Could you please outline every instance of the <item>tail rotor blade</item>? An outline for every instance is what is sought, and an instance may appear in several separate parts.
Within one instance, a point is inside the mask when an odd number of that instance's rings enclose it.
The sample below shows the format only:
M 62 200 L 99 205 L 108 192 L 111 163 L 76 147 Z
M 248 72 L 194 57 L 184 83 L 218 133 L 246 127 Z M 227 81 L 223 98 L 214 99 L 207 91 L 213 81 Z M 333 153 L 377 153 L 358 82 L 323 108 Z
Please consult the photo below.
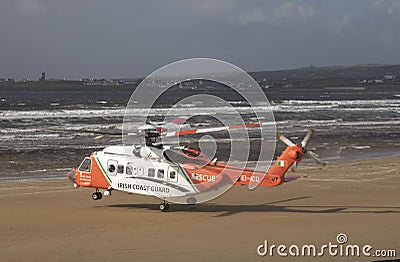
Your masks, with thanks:
M 305 148 L 307 144 L 314 132 L 313 128 L 312 130 L 311 128 L 306 135 L 301 143 L 302 148 Z
M 325 162 L 319 159 L 317 154 L 311 151 L 307 151 L 307 156 L 308 156 L 313 159 L 319 164 L 323 166 L 327 165 L 326 164 Z
M 294 162 L 290 168 L 291 173 L 292 172 L 296 172 L 297 168 L 297 162 Z
M 278 134 L 278 139 L 280 140 L 288 146 L 295 146 L 295 144 L 289 139 L 281 134 Z

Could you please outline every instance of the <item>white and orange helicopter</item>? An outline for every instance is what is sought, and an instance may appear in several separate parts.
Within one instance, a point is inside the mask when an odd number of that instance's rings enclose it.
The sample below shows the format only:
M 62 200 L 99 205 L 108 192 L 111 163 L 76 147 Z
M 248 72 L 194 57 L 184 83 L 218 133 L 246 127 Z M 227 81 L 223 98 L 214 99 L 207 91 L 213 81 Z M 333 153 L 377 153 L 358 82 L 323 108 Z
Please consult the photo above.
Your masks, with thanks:
M 260 127 L 261 123 L 254 123 L 241 125 L 198 129 L 189 129 L 172 132 L 168 125 L 159 126 L 152 124 L 147 124 L 137 129 L 145 135 L 145 145 L 119 146 L 109 146 L 100 151 L 92 152 L 89 156 L 85 157 L 79 166 L 69 172 L 68 177 L 73 183 L 75 188 L 81 187 L 88 187 L 95 188 L 95 192 L 91 195 L 93 200 L 101 200 L 103 195 L 100 190 L 104 190 L 104 196 L 110 196 L 113 190 L 136 194 L 156 196 L 163 200 L 159 207 L 161 211 L 167 211 L 169 207 L 168 200 L 177 197 L 185 199 L 186 204 L 197 204 L 196 194 L 215 189 L 227 182 L 237 186 L 248 185 L 252 182 L 257 182 L 258 186 L 278 186 L 285 182 L 285 175 L 290 168 L 300 162 L 305 153 L 320 164 L 325 165 L 312 151 L 305 149 L 315 130 L 310 129 L 300 144 L 296 144 L 284 136 L 279 134 L 277 138 L 288 146 L 271 166 L 267 172 L 258 171 L 247 168 L 240 168 L 220 162 L 216 158 L 211 159 L 198 150 L 187 146 L 176 146 L 159 143 L 159 137 L 188 135 L 226 130 L 231 129 Z M 175 126 L 184 122 L 186 118 L 178 118 L 171 124 Z

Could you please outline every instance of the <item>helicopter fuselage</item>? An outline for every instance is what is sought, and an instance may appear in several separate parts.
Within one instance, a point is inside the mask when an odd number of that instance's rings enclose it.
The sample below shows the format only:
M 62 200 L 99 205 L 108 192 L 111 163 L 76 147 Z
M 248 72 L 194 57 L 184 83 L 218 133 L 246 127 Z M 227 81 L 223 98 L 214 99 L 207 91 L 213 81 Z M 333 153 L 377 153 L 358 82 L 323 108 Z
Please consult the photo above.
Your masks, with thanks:
M 185 147 L 176 148 L 168 146 L 159 147 L 147 146 L 138 147 L 116 146 L 108 147 L 101 151 L 94 152 L 83 160 L 79 167 L 70 172 L 69 178 L 77 186 L 92 187 L 97 189 L 116 190 L 132 193 L 147 195 L 153 195 L 163 198 L 186 196 L 191 196 L 197 193 L 206 191 L 223 184 L 230 183 L 234 185 L 246 185 L 252 182 L 262 186 L 278 186 L 284 182 L 284 176 L 286 172 L 294 162 L 300 161 L 304 150 L 298 145 L 288 147 L 271 167 L 267 173 L 232 166 L 209 159 L 196 149 Z M 174 159 L 177 155 L 183 158 L 182 162 L 171 161 L 171 152 Z

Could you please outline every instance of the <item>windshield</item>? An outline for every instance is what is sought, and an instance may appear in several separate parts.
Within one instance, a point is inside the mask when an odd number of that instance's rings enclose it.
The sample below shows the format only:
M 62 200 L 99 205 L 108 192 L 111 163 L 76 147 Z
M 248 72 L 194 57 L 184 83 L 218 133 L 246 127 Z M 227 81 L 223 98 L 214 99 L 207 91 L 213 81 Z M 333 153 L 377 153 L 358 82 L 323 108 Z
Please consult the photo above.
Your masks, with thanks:
M 91 159 L 89 158 L 85 158 L 82 162 L 79 168 L 79 171 L 86 172 L 90 172 L 91 170 Z

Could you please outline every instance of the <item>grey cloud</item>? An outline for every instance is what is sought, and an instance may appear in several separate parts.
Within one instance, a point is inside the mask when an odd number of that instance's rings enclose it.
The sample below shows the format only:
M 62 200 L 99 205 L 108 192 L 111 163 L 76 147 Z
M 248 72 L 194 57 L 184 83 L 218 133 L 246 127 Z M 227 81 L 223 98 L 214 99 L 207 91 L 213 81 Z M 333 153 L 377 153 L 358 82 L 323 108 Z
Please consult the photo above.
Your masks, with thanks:
M 41 15 L 45 14 L 47 10 L 44 4 L 38 0 L 16 0 L 15 3 L 17 9 L 18 9 L 22 12 L 29 15 Z
M 38 78 L 43 70 L 51 77 L 64 77 L 78 79 L 82 77 L 133 77 L 144 76 L 161 66 L 182 59 L 194 57 L 209 57 L 226 60 L 247 70 L 264 70 L 313 65 L 351 64 L 377 62 L 384 63 L 399 63 L 400 34 L 399 29 L 400 5 L 398 1 L 345 0 L 331 1 L 324 0 L 274 1 L 255 0 L 251 1 L 223 0 L 186 1 L 182 0 L 144 1 L 118 0 L 114 1 L 98 0 L 4 0 L 0 5 L 0 77 L 28 78 Z

